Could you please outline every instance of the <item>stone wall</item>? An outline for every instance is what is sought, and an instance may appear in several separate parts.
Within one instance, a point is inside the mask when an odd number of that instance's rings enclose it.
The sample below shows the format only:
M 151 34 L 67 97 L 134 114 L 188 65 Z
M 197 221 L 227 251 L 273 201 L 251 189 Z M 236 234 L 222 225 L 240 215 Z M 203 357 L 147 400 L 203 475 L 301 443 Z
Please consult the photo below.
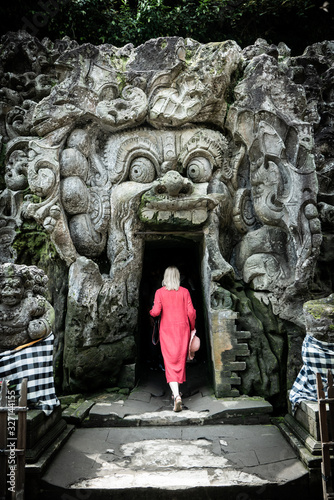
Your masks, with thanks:
M 302 56 L 292 57 L 284 42 L 274 47 L 261 40 L 242 50 L 234 41 L 205 44 L 177 37 L 153 39 L 136 48 L 129 44 L 124 47 L 82 45 L 70 40 L 39 40 L 24 32 L 7 33 L 1 40 L 0 70 L 2 86 L 0 97 L 0 132 L 2 137 L 0 213 L 0 263 L 36 264 L 43 268 L 50 277 L 49 294 L 56 311 L 56 380 L 65 391 L 82 390 L 117 384 L 124 369 L 139 362 L 146 313 L 141 295 L 159 267 L 151 268 L 152 277 L 141 274 L 148 247 L 154 256 L 171 247 L 170 260 L 198 278 L 203 340 L 216 377 L 226 352 L 217 353 L 214 346 L 227 345 L 217 331 L 216 319 L 228 311 L 237 318 L 237 331 L 246 332 L 248 349 L 237 349 L 232 357 L 238 368 L 230 377 L 239 385 L 230 392 L 263 395 L 281 407 L 301 365 L 300 348 L 305 332 L 302 304 L 308 299 L 328 295 L 333 292 L 334 166 L 333 162 L 334 42 L 326 41 L 307 48 Z M 187 267 L 181 260 L 187 247 L 192 248 Z M 189 261 L 198 267 L 189 271 Z

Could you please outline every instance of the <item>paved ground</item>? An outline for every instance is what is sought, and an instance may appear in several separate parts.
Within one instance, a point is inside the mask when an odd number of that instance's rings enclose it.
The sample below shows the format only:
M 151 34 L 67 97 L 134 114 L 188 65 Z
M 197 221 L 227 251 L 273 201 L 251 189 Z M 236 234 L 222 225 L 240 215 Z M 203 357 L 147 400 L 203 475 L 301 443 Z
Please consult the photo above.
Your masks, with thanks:
M 169 392 L 161 384 L 144 383 L 126 398 L 103 395 L 91 409 L 89 417 L 81 428 L 77 428 L 53 461 L 43 478 L 43 499 L 133 499 L 206 499 L 244 500 L 259 499 L 271 500 L 280 498 L 297 500 L 304 499 L 316 500 L 323 497 L 309 492 L 308 473 L 276 426 L 270 423 L 271 405 L 260 399 L 244 398 L 218 401 L 205 386 L 194 390 L 189 385 L 184 400 L 185 409 L 179 413 L 173 413 Z M 253 422 L 245 426 L 242 421 Z
M 255 489 L 256 498 L 267 498 L 259 495 L 272 487 L 291 485 L 292 491 L 295 483 L 300 488 L 307 488 L 307 472 L 283 437 L 275 426 L 251 425 L 231 425 L 217 426 L 206 426 L 126 428 L 111 428 L 77 429 L 63 448 L 43 478 L 46 483 L 65 490 L 76 491 L 121 491 L 130 493 L 132 489 L 155 487 L 158 490 L 169 490 L 174 492 L 191 488 L 217 488 L 238 487 L 241 492 L 243 487 Z

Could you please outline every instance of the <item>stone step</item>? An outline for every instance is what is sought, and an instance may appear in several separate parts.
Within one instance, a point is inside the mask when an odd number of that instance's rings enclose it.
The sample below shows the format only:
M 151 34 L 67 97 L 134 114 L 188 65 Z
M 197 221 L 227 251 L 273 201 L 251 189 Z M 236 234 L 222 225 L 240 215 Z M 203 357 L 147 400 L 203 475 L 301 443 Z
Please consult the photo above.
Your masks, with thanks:
M 250 424 L 269 423 L 272 412 L 272 405 L 262 398 L 239 397 L 235 398 L 223 398 L 219 399 L 210 394 L 200 391 L 195 394 L 183 399 L 183 410 L 178 413 L 173 412 L 173 403 L 168 394 L 158 397 L 154 397 L 149 390 L 139 388 L 131 393 L 128 398 L 120 399 L 116 401 L 96 403 L 90 410 L 88 416 L 83 422 L 83 427 L 107 427 L 156 426 L 169 426 L 202 425 L 229 423 L 241 424 L 246 422 Z
M 251 338 L 251 333 L 250 331 L 246 331 L 236 330 L 234 334 L 234 337 L 237 339 L 246 339 Z
M 90 409 L 94 406 L 94 402 L 90 401 L 86 401 L 82 402 L 70 403 L 68 407 L 63 410 L 62 415 L 63 419 L 68 423 L 75 425 L 80 426 L 89 413 Z

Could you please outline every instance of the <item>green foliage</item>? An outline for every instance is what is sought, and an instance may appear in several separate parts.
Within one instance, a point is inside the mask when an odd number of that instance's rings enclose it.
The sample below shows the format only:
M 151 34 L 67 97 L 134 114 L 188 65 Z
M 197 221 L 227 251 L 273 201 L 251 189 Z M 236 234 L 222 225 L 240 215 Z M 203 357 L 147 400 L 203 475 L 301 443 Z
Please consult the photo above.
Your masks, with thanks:
M 174 6 L 170 6 L 163 0 L 140 0 L 133 6 L 126 0 L 115 1 L 111 0 L 78 0 L 60 9 L 58 14 L 50 20 L 49 31 L 62 36 L 68 35 L 82 42 L 90 42 L 94 44 L 109 43 L 118 46 L 131 42 L 136 46 L 151 38 L 175 36 L 193 37 L 200 41 L 213 41 L 212 32 L 218 16 L 220 7 L 224 2 L 220 0 L 202 0 L 198 2 L 181 0 Z
M 271 43 L 285 42 L 290 48 L 301 53 L 307 45 L 333 37 L 333 8 L 330 2 L 325 8 L 323 0 L 130 0 L 42 0 L 38 2 L 31 0 L 13 0 L 0 7 L 1 32 L 25 28 L 41 39 L 46 35 L 53 40 L 67 36 L 81 43 L 89 42 L 96 45 L 107 43 L 117 46 L 132 43 L 136 46 L 151 38 L 174 36 L 190 37 L 202 42 L 234 40 L 242 47 L 252 44 L 260 37 Z

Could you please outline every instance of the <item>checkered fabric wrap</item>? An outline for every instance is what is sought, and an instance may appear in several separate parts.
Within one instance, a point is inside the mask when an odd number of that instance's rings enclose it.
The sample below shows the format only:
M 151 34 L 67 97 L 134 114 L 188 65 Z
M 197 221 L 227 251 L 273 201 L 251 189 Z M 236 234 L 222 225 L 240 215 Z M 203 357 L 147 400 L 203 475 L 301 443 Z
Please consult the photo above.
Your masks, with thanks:
M 302 347 L 302 353 L 303 365 L 291 389 L 289 397 L 292 407 L 292 413 L 294 414 L 297 408 L 295 407 L 303 400 L 317 401 L 317 396 L 316 373 L 320 373 L 322 378 L 323 386 L 326 393 L 327 387 L 327 373 L 329 369 L 333 371 L 334 365 L 334 344 L 320 341 L 309 335 L 306 335 Z
M 27 402 L 28 406 L 43 410 L 46 415 L 51 414 L 54 408 L 60 404 L 55 393 L 53 371 L 53 346 L 54 336 L 51 332 L 49 336 L 33 345 L 17 350 L 6 351 L 0 354 L 0 380 L 8 380 L 10 385 L 16 385 L 16 393 L 19 394 L 22 380 L 27 377 Z

